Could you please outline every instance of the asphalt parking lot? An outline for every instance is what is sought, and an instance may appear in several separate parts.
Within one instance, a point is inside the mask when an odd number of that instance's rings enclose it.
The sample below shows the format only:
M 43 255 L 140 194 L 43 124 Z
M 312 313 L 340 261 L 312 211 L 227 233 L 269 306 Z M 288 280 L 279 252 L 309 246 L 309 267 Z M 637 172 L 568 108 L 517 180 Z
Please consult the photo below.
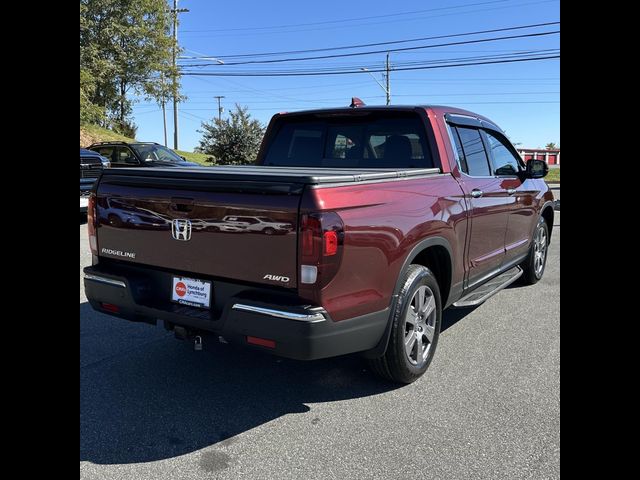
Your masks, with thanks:
M 82 284 L 82 268 L 91 263 L 85 224 L 80 223 L 80 466 L 82 479 L 352 479 L 394 478 L 455 479 L 559 479 L 559 395 L 560 211 L 556 211 L 547 267 L 543 280 L 531 287 L 511 286 L 475 309 L 446 310 L 442 334 L 430 369 L 417 383 L 402 387 L 379 381 L 358 356 L 351 356 L 307 363 L 288 360 L 208 341 L 202 353 L 194 351 L 191 343 L 177 340 L 163 328 L 128 322 L 93 312 L 87 303 Z

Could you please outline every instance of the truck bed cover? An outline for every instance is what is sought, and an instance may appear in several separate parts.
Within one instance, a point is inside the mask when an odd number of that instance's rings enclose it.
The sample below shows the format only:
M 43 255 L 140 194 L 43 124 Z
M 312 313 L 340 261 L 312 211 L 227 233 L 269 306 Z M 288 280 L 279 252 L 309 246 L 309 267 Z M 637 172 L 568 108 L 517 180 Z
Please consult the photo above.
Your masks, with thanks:
M 354 169 L 350 168 L 319 168 L 242 165 L 243 166 L 224 166 L 189 168 L 174 168 L 170 169 L 156 168 L 114 168 L 105 170 L 103 174 L 103 181 L 109 182 L 109 177 L 133 176 L 139 179 L 146 177 L 153 178 L 161 177 L 167 179 L 173 178 L 198 180 L 259 182 L 290 183 L 309 185 L 340 183 L 350 183 L 410 177 L 418 177 L 439 174 L 440 168 L 383 169 L 373 168 Z

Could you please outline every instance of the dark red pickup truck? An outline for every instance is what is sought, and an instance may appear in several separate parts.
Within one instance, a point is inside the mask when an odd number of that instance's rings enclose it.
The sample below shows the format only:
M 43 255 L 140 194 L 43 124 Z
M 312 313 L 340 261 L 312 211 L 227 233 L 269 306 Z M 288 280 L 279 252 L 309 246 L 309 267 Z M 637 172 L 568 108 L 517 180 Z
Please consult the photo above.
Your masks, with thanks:
M 500 128 L 485 117 L 461 109 L 440 106 L 343 108 L 276 114 L 271 121 L 254 165 L 192 169 L 105 169 L 90 198 L 88 224 L 93 263 L 84 270 L 86 295 L 93 309 L 130 320 L 154 323 L 160 319 L 181 338 L 213 332 L 226 340 L 296 359 L 317 359 L 361 351 L 376 372 L 392 380 L 408 384 L 426 371 L 437 345 L 443 308 L 477 305 L 518 278 L 530 285 L 542 278 L 553 225 L 553 197 L 542 177 L 548 172 L 545 162 L 532 160 L 525 165 Z

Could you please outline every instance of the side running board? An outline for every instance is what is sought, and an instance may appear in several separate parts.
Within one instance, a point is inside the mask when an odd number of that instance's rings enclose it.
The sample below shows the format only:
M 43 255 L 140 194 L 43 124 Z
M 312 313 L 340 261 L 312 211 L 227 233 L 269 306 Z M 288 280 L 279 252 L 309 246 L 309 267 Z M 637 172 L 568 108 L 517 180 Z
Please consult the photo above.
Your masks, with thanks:
M 454 307 L 469 307 L 479 305 L 498 292 L 517 280 L 521 276 L 523 272 L 520 266 L 516 266 L 511 269 L 495 277 L 486 283 L 478 287 L 456 302 L 451 305 Z

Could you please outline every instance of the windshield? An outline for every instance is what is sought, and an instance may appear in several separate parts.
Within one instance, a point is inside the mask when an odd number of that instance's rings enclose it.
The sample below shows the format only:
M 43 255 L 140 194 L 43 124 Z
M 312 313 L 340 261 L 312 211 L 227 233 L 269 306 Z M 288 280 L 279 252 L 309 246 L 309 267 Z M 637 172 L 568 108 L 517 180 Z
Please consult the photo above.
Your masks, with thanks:
M 148 160 L 157 161 L 178 163 L 179 162 L 184 162 L 185 160 L 173 151 L 164 146 L 152 144 L 131 144 L 131 146 L 142 159 L 144 161 Z
M 263 159 L 262 164 L 275 166 L 353 168 L 429 168 L 434 166 L 425 136 L 425 127 L 418 115 L 404 112 L 382 112 L 363 115 L 309 116 L 288 118 L 284 117 L 276 127 L 276 132 Z

